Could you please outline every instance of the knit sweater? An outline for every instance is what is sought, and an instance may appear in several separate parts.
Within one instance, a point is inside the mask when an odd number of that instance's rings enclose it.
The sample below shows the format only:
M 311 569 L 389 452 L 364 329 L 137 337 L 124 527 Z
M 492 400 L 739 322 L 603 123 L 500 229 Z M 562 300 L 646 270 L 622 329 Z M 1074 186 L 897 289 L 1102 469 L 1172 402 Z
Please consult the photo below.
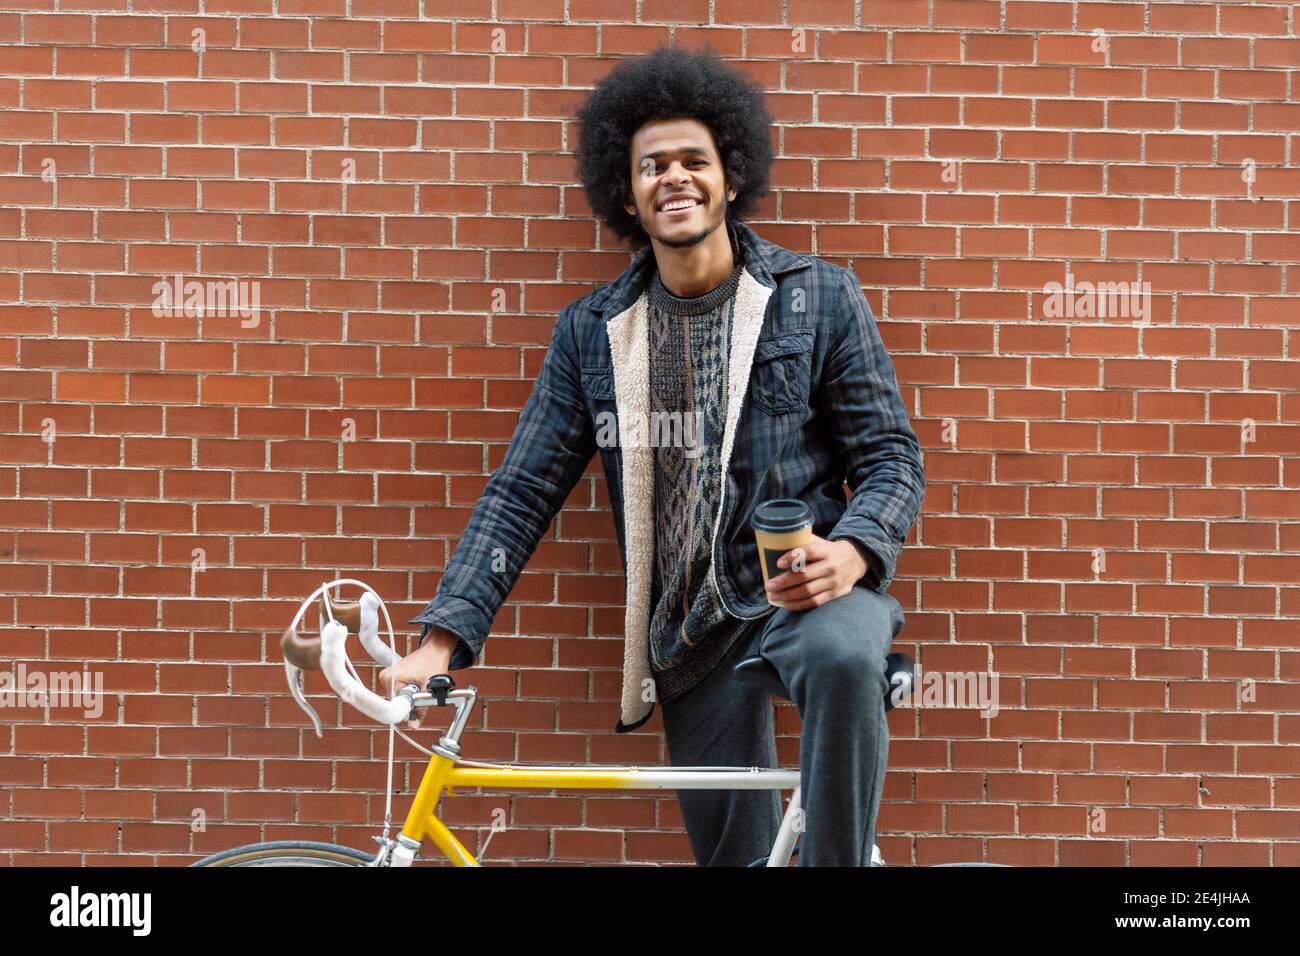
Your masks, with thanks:
M 650 353 L 650 420 L 661 424 L 654 445 L 654 495 L 655 558 L 652 576 L 649 650 L 658 699 L 665 703 L 686 692 L 708 674 L 732 646 L 747 622 L 727 613 L 711 580 L 711 545 L 723 484 L 721 449 L 726 412 L 731 320 L 742 266 L 740 262 L 724 282 L 701 296 L 683 299 L 666 290 L 656 270 L 648 289 Z

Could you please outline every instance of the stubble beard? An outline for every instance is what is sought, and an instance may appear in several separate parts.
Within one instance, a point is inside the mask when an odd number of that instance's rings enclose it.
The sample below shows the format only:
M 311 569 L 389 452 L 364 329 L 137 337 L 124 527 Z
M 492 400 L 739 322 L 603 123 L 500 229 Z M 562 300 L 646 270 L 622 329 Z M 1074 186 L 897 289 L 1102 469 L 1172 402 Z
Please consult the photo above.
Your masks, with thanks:
M 660 236 L 653 237 L 668 248 L 688 248 L 696 245 L 703 241 L 722 224 L 725 218 L 729 203 L 724 191 L 718 212 L 713 221 L 707 224 L 698 234 L 682 239 L 671 240 Z

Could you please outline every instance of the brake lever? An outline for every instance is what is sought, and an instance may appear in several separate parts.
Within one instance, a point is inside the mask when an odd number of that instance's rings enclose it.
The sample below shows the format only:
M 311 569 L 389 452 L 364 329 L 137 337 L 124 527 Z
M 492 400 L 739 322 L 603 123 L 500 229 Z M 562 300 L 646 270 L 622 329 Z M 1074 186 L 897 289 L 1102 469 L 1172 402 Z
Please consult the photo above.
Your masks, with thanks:
M 292 662 L 286 658 L 284 662 L 287 679 L 292 696 L 300 708 L 304 710 L 313 723 L 315 734 L 318 738 L 323 736 L 321 722 L 316 712 L 307 701 L 303 693 L 302 686 L 304 679 L 304 672 Z

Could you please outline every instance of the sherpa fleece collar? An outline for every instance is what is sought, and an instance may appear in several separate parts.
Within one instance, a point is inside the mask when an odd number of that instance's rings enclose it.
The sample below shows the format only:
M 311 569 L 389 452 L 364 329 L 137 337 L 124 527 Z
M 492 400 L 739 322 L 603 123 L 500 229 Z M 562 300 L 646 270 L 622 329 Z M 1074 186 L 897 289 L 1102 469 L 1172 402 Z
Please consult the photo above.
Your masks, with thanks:
M 654 709 L 654 685 L 648 653 L 649 605 L 654 544 L 653 487 L 653 448 L 646 444 L 625 446 L 620 435 L 626 563 L 625 641 L 620 731 L 632 730 L 648 719 Z M 713 532 L 713 553 L 725 502 L 728 470 L 757 343 L 775 282 L 773 274 L 808 265 L 809 260 L 758 237 L 742 223 L 734 223 L 738 240 L 746 244 L 745 264 L 737 290 L 731 332 L 726 414 L 721 455 L 722 489 Z M 617 420 L 621 423 L 648 419 L 650 395 L 647 285 L 654 263 L 650 247 L 640 251 L 620 278 L 594 296 L 590 307 L 605 313 L 614 377 Z

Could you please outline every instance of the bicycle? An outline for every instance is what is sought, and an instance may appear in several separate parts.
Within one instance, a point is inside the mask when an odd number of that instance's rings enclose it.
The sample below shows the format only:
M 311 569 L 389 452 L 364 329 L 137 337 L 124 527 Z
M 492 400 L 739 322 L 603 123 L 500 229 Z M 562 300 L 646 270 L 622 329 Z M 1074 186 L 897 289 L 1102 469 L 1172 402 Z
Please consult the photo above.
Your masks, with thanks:
M 795 852 L 800 815 L 800 770 L 734 767 L 655 767 L 596 765 L 573 766 L 498 764 L 467 760 L 461 755 L 460 738 L 478 697 L 474 685 L 458 690 L 449 674 L 432 676 L 424 689 L 408 683 L 386 700 L 363 685 L 345 650 L 346 637 L 355 632 L 371 659 L 385 667 L 398 661 L 390 615 L 380 596 L 364 582 L 344 577 L 320 586 L 302 603 L 281 640 L 287 679 L 296 703 L 309 715 L 318 738 L 323 733 L 320 719 L 303 694 L 304 671 L 320 669 L 334 692 L 362 713 L 389 726 L 388 787 L 383 833 L 373 838 L 380 846 L 373 856 L 348 846 L 310 841 L 276 841 L 250 844 L 212 854 L 191 866 L 320 866 L 411 867 L 427 838 L 453 866 L 480 866 L 480 862 L 435 814 L 442 795 L 457 788 L 486 787 L 495 790 L 772 789 L 793 791 L 770 854 L 750 865 L 787 866 Z M 394 731 L 431 757 L 398 836 L 390 837 Z M 454 713 L 442 738 L 429 751 L 396 729 L 418 709 L 452 706 Z M 753 655 L 735 666 L 736 677 L 790 697 L 775 671 L 761 656 Z M 905 654 L 890 654 L 887 666 L 891 691 L 886 698 L 887 710 L 908 694 L 913 676 L 912 659 Z M 296 627 L 317 596 L 321 598 L 320 638 L 301 638 Z M 360 586 L 364 592 L 356 601 L 340 601 L 330 596 L 330 589 L 345 585 Z M 871 866 L 885 866 L 877 845 L 873 846 Z M 380 611 L 387 626 L 388 644 L 379 639 Z

